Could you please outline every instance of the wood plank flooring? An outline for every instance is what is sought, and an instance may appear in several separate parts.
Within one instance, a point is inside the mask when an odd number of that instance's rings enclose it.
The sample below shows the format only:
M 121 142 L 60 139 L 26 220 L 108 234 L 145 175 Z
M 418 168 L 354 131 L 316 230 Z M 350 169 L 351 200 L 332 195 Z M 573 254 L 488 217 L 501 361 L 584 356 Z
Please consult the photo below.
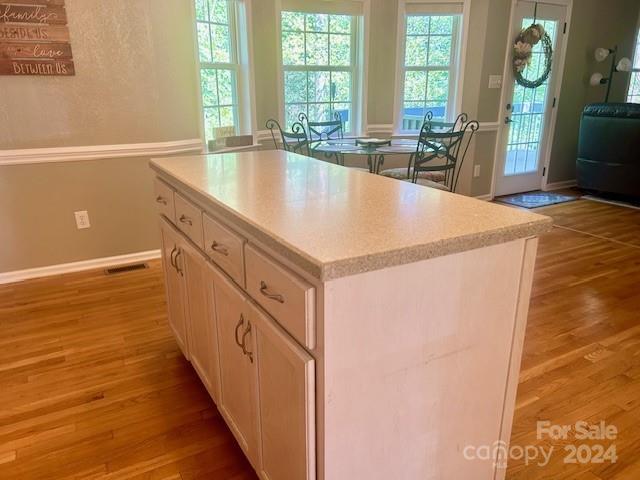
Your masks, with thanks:
M 255 479 L 254 473 L 188 363 L 180 355 L 167 326 L 160 264 L 156 261 L 146 270 L 106 276 L 100 271 L 59 276 L 0 287 L 0 479 L 135 479 L 140 480 Z M 640 211 L 586 201 L 578 201 L 538 210 L 554 217 L 559 225 L 541 239 L 512 437 L 513 445 L 555 446 L 558 450 L 544 468 L 517 459 L 510 461 L 507 479 L 640 479 Z M 564 464 L 562 446 L 572 441 L 536 440 L 536 423 L 539 419 L 567 425 L 578 420 L 610 422 L 618 427 L 617 464 Z

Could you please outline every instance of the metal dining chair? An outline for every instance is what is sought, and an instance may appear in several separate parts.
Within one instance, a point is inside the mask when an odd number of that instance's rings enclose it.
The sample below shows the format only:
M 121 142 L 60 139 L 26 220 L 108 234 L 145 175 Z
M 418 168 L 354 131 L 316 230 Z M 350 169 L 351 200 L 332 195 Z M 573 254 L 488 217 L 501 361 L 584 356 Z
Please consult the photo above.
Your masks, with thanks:
M 464 113 L 459 114 L 453 122 L 448 122 L 433 120 L 433 113 L 429 111 L 424 115 L 421 131 L 426 126 L 429 131 L 452 132 L 462 130 L 468 121 L 468 115 Z M 407 167 L 401 167 L 386 169 L 379 173 L 380 175 L 400 180 L 412 179 L 414 173 L 413 168 L 414 160 L 418 152 L 421 148 L 419 141 L 414 152 L 410 155 Z M 440 183 L 445 182 L 445 174 L 441 171 L 422 171 L 418 173 L 420 179 Z
M 298 115 L 299 122 L 306 126 L 307 134 L 311 142 L 317 141 L 339 139 L 343 139 L 344 137 L 342 118 L 338 112 L 334 112 L 334 119 L 329 121 L 311 121 L 304 112 L 300 112 Z
M 291 131 L 286 131 L 282 129 L 278 121 L 274 119 L 270 119 L 266 122 L 266 126 L 270 131 L 276 149 L 279 149 L 279 145 L 277 140 L 275 131 L 277 130 L 281 138 L 282 146 L 284 150 L 300 154 L 311 157 L 310 142 L 304 127 L 300 122 L 293 123 L 291 127 Z
M 479 123 L 475 120 L 465 122 L 458 130 L 438 131 L 431 130 L 428 123 L 424 124 L 420 132 L 417 150 L 413 159 L 413 169 L 408 180 L 414 183 L 455 193 L 463 163 L 475 133 L 479 128 Z M 443 181 L 439 182 L 419 177 L 422 172 L 440 172 L 444 177 Z

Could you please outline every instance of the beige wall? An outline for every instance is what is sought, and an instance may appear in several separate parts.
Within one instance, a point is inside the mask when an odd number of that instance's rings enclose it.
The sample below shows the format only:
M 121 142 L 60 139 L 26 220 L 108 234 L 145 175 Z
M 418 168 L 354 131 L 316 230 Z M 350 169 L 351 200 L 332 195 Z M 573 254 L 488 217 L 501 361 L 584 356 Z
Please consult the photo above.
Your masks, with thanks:
M 66 0 L 76 72 L 75 77 L 0 77 L 0 148 L 5 149 L 144 143 L 198 138 L 199 128 L 190 1 L 184 0 Z M 154 249 L 159 247 L 151 201 L 151 177 L 146 158 L 123 158 L 77 162 L 0 166 L 0 217 L 4 220 L 0 233 L 0 272 L 10 271 Z M 73 212 L 77 210 L 89 210 L 91 229 L 76 230 Z

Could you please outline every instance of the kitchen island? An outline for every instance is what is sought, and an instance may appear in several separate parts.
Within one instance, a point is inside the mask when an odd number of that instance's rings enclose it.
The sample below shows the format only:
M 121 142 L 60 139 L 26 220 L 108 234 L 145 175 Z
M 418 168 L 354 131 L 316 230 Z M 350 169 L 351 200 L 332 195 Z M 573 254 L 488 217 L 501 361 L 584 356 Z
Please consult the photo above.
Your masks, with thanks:
M 509 443 L 538 235 L 551 227 L 546 217 L 359 171 L 283 151 L 264 151 L 216 155 L 172 157 L 150 161 L 155 174 L 155 200 L 159 210 L 170 325 L 181 349 L 194 368 L 259 476 L 272 480 L 319 479 L 503 479 L 505 465 L 468 454 L 475 448 Z

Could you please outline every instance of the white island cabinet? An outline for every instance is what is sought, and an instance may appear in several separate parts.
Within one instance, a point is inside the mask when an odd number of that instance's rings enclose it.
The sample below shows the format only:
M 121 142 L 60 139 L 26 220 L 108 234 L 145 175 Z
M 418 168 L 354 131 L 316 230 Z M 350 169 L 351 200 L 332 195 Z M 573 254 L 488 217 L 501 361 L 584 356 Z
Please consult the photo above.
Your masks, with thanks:
M 504 465 L 468 454 L 475 448 L 509 443 L 538 236 L 550 227 L 549 218 L 359 171 L 281 151 L 263 151 L 151 160 L 160 223 L 170 326 L 180 347 L 193 366 L 259 476 L 265 480 L 503 479 Z

